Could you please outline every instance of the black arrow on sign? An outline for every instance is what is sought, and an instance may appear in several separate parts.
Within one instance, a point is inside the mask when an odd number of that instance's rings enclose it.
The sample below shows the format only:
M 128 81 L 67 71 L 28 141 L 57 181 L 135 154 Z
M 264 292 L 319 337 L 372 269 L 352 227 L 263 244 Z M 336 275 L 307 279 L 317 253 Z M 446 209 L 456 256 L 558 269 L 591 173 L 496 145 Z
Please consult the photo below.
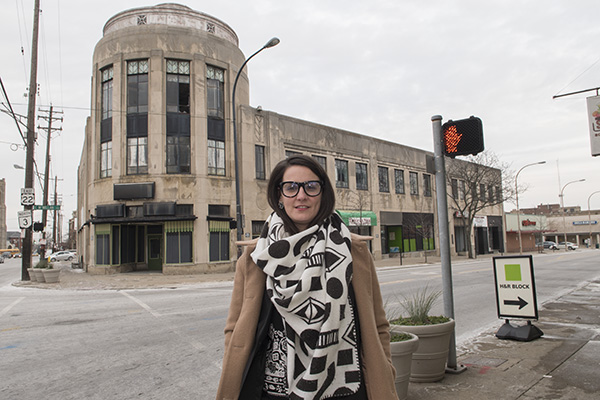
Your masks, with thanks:
M 519 310 L 526 306 L 528 304 L 525 300 L 518 296 L 518 300 L 504 300 L 504 305 L 517 305 L 519 306 Z

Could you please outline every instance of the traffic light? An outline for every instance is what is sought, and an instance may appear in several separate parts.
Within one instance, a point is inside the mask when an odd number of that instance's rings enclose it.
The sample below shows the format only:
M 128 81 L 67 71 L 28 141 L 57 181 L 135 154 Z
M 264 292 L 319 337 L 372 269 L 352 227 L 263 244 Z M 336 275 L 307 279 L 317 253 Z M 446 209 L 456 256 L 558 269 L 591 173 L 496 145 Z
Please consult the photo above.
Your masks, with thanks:
M 42 232 L 44 230 L 44 226 L 42 222 L 34 222 L 33 225 L 33 230 L 37 232 Z
M 442 129 L 444 152 L 445 155 L 453 158 L 460 155 L 475 155 L 484 150 L 483 133 L 482 122 L 480 118 L 472 116 L 470 118 L 453 121 L 451 120 L 442 125 Z

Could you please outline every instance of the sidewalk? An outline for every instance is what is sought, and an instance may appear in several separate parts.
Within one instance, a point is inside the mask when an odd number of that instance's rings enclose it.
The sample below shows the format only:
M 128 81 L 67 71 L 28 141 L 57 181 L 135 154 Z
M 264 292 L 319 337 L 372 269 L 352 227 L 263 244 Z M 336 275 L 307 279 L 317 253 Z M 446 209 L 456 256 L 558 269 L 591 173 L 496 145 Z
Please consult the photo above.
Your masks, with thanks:
M 546 303 L 540 311 L 540 321 L 532 323 L 545 333 L 541 338 L 528 342 L 496 339 L 495 334 L 498 329 L 483 334 L 457 349 L 458 364 L 467 366 L 466 371 L 458 375 L 446 374 L 442 381 L 435 383 L 410 383 L 408 398 L 412 400 L 425 399 L 431 400 L 442 399 L 570 399 L 575 400 L 598 399 L 600 391 L 600 280 L 578 288 L 553 302 Z M 524 325 L 511 320 L 512 325 Z
M 597 399 L 600 392 L 600 280 L 580 287 L 552 302 L 546 303 L 539 310 L 540 320 L 533 323 L 545 333 L 541 338 L 528 342 L 502 340 L 495 337 L 496 329 L 482 334 L 457 348 L 458 364 L 468 367 L 462 374 L 447 373 L 442 381 L 433 383 L 410 383 L 408 399 L 413 400 L 462 399 L 569 399 L 576 400 Z M 151 288 L 178 288 L 211 283 L 217 284 L 233 281 L 233 273 L 196 275 L 166 275 L 156 272 L 141 272 L 110 275 L 90 275 L 80 270 L 73 270 L 64 264 L 60 284 L 51 284 L 16 282 L 14 286 L 27 287 L 43 287 L 48 289 L 95 290 L 109 289 L 116 290 Z M 400 266 L 400 260 L 395 257 L 375 262 L 378 267 Z M 402 266 L 424 264 L 424 258 L 403 258 Z M 428 263 L 440 263 L 439 257 L 428 257 Z M 453 262 L 468 260 L 460 257 L 453 258 Z M 510 321 L 514 325 L 523 325 L 522 321 Z M 503 324 L 499 319 L 498 328 Z

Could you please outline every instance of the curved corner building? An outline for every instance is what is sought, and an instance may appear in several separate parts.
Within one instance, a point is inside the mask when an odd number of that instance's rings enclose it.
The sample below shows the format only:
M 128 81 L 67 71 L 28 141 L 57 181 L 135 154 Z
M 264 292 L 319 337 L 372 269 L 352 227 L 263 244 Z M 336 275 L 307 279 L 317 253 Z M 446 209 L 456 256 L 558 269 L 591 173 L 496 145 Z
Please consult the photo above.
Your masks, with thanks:
M 166 273 L 184 273 L 218 271 L 232 268 L 230 254 L 234 249 L 230 234 L 235 208 L 230 94 L 232 83 L 245 57 L 238 47 L 238 36 L 227 24 L 213 17 L 181 5 L 169 3 L 123 11 L 108 20 L 94 51 L 91 96 L 91 114 L 87 122 L 84 146 L 79 168 L 78 209 L 79 230 L 78 237 L 80 260 L 90 273 L 126 272 L 143 269 L 160 270 Z M 237 103 L 248 104 L 248 79 L 242 74 L 236 91 Z

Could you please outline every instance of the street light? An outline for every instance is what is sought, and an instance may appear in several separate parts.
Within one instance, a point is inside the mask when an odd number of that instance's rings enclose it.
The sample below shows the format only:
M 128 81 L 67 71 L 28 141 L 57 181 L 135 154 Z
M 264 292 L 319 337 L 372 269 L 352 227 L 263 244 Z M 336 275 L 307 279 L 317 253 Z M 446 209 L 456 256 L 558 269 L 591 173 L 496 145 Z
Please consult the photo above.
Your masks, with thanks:
M 242 224 L 240 197 L 240 184 L 239 173 L 238 150 L 238 146 L 236 122 L 236 115 L 235 94 L 239 77 L 246 64 L 256 55 L 265 49 L 273 47 L 280 43 L 280 41 L 276 36 L 268 41 L 265 45 L 245 60 L 239 69 L 235 78 L 232 93 L 232 109 L 233 131 L 234 150 L 235 172 L 236 209 L 237 240 L 238 241 L 242 241 L 242 233 L 243 229 Z
M 589 233 L 590 231 L 589 238 L 589 242 L 590 248 L 592 245 L 592 232 L 591 215 L 590 200 L 593 195 L 597 193 L 600 193 L 600 191 L 596 191 L 592 193 L 591 193 L 589 197 L 588 198 L 588 219 Z
M 561 207 L 563 219 L 564 241 L 565 251 L 568 251 L 567 241 L 566 226 L 566 221 L 565 217 L 564 206 L 563 193 L 565 188 L 572 183 L 581 182 L 585 181 L 585 179 L 579 179 L 581 180 L 577 180 L 569 182 L 562 187 L 561 191 L 559 196 L 561 201 Z
M 520 214 L 519 210 L 518 193 L 518 186 L 517 181 L 519 173 L 525 168 L 531 166 L 535 165 L 544 164 L 547 162 L 545 161 L 541 161 L 534 163 L 528 164 L 519 169 L 515 177 L 515 189 L 516 199 L 517 215 L 518 235 L 519 245 L 520 255 L 522 255 L 522 240 L 521 229 Z

